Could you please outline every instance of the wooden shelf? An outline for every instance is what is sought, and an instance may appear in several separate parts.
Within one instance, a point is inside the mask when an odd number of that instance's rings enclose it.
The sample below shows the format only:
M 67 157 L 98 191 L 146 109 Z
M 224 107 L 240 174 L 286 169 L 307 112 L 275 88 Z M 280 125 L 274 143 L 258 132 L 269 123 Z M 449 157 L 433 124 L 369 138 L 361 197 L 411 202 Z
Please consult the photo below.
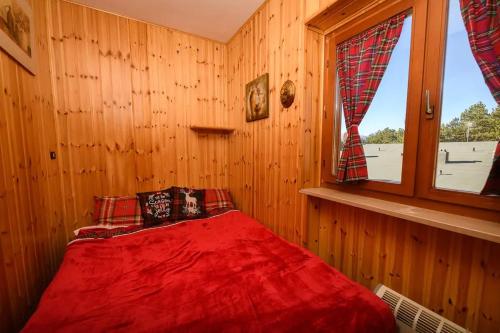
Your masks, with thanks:
M 500 223 L 463 216 L 399 203 L 369 197 L 361 195 L 348 193 L 336 190 L 324 188 L 309 188 L 300 190 L 300 193 L 310 196 L 344 204 L 375 212 L 442 229 L 498 243 L 500 243 Z
M 197 132 L 210 133 L 229 134 L 231 134 L 236 129 L 232 128 L 225 127 L 211 126 L 207 126 L 194 125 L 190 126 L 190 129 Z

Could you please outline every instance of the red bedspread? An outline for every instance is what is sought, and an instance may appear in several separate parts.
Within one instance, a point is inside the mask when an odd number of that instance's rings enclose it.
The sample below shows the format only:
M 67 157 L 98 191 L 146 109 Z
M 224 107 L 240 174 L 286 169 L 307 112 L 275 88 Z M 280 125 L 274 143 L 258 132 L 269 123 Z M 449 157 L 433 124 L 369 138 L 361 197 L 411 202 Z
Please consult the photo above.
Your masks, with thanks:
M 395 323 L 389 308 L 367 289 L 350 280 L 307 251 L 283 240 L 254 220 L 239 212 L 233 211 L 213 218 L 187 222 L 163 228 L 148 229 L 135 233 L 107 239 L 81 240 L 69 245 L 60 269 L 44 294 L 36 311 L 24 328 L 24 332 L 288 332 L 395 332 Z

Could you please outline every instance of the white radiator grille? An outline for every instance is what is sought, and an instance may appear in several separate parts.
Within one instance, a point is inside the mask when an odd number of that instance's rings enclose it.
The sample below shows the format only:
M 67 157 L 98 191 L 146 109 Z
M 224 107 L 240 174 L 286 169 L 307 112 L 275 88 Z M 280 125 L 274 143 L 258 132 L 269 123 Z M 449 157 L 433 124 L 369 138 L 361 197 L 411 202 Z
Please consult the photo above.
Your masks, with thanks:
M 437 332 L 438 329 L 440 325 L 441 320 L 434 315 L 435 314 L 430 313 L 427 311 L 422 311 L 417 322 L 415 331 L 420 333 L 433 332 Z
M 434 333 L 468 333 L 469 331 L 459 326 L 402 295 L 383 285 L 380 285 L 375 288 L 375 292 L 384 302 L 388 304 L 395 316 L 400 332 Z

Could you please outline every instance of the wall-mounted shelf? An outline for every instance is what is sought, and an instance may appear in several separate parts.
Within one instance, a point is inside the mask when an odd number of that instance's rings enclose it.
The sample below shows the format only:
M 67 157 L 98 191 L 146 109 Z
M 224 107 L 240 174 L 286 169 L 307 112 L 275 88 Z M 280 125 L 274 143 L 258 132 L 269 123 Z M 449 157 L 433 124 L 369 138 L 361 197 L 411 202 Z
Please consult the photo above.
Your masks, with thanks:
M 500 243 L 500 223 L 453 214 L 409 205 L 359 195 L 326 188 L 308 188 L 300 190 L 300 193 L 310 196 L 343 204 L 395 217 L 414 222 L 482 239 L 498 243 Z
M 232 128 L 226 127 L 213 126 L 209 126 L 194 125 L 190 126 L 191 130 L 202 133 L 226 134 L 231 134 L 236 129 Z

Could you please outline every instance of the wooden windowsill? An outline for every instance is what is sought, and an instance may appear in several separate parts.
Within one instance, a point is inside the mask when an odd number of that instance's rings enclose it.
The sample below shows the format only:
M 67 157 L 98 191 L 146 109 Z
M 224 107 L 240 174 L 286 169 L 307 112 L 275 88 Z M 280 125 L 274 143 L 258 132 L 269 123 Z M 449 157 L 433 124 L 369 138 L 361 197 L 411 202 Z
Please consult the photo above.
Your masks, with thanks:
M 442 229 L 498 243 L 500 243 L 500 223 L 443 212 L 379 199 L 369 197 L 357 194 L 348 193 L 337 190 L 322 188 L 308 188 L 300 190 L 300 193 L 310 196 L 344 204 L 375 212 Z

